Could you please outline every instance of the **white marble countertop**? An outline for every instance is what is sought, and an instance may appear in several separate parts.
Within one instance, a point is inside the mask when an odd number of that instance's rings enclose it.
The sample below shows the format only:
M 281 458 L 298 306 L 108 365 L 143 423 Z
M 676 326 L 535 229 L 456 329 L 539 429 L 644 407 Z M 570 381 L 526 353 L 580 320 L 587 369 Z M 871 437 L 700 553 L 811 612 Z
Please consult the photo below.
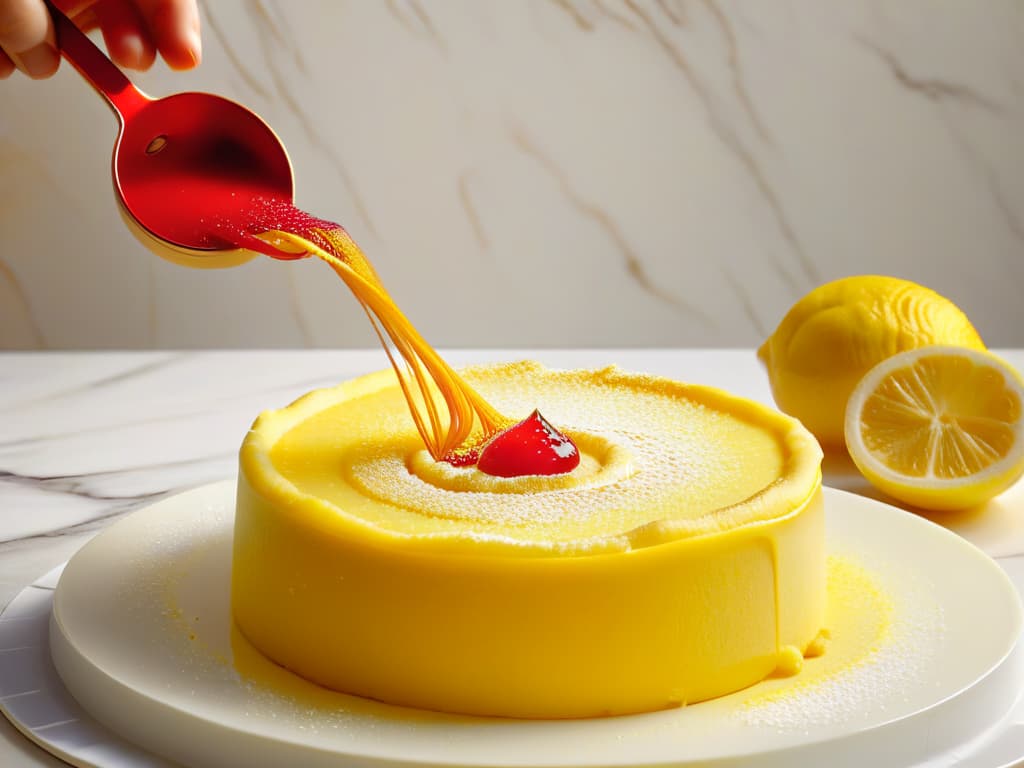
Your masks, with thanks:
M 143 352 L 0 353 L 0 606 L 7 604 L 26 584 L 69 558 L 89 537 L 117 518 L 153 500 L 235 474 L 236 448 L 258 411 L 281 406 L 305 392 L 384 367 L 387 361 L 380 350 L 345 351 Z M 501 350 L 451 351 L 445 356 L 455 364 L 530 357 L 556 367 L 589 367 L 610 364 L 712 385 L 771 404 L 767 379 L 752 350 Z M 995 557 L 1019 587 L 1024 586 L 1024 483 L 1020 483 L 979 510 L 933 517 Z M 7 721 L 0 717 L 0 766 L 63 766 L 20 736 Z M 874 496 L 848 462 L 828 458 L 825 465 L 826 484 Z M 1024 370 L 1024 349 L 998 351 L 1020 370 Z

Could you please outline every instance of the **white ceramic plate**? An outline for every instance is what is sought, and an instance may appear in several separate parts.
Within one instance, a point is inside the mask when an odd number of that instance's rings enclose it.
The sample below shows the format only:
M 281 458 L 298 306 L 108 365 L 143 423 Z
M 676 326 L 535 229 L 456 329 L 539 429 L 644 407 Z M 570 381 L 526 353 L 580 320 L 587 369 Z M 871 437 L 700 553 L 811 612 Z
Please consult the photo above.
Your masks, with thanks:
M 950 764 L 991 732 L 1011 710 L 1022 687 L 1021 609 L 1017 592 L 1003 572 L 984 554 L 948 531 L 890 506 L 826 488 L 832 643 L 824 657 L 808 661 L 797 677 L 769 680 L 733 695 L 681 709 L 627 717 L 574 721 L 523 721 L 461 717 L 399 708 L 325 691 L 265 661 L 231 630 L 228 596 L 233 485 L 221 482 L 166 500 L 118 522 L 83 548 L 65 568 L 55 599 L 51 635 L 53 657 L 65 684 L 90 714 L 135 744 L 184 765 L 309 766 L 621 766 L 706 764 L 768 768 L 799 764 L 896 766 Z

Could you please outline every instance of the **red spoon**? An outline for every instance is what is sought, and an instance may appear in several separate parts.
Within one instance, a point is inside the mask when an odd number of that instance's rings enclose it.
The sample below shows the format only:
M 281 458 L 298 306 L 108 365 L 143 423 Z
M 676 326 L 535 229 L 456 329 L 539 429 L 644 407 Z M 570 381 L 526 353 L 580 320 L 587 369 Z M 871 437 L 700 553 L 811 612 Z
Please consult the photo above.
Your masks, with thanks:
M 114 187 L 127 225 L 154 252 L 179 264 L 201 267 L 224 267 L 242 263 L 258 252 L 277 257 L 288 256 L 255 237 L 250 230 L 254 210 L 268 203 L 290 205 L 293 199 L 292 167 L 284 147 L 272 129 L 255 114 L 235 102 L 207 93 L 182 93 L 155 100 L 145 95 L 60 11 L 50 4 L 59 48 L 66 59 L 109 103 L 121 123 L 114 148 L 112 167 Z

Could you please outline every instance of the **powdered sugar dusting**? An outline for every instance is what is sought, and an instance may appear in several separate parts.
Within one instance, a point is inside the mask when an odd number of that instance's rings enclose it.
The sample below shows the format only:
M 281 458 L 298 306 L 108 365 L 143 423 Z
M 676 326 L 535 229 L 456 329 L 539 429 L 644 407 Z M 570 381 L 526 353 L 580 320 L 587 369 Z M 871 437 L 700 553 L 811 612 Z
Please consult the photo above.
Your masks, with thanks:
M 786 731 L 848 722 L 856 718 L 877 717 L 885 702 L 920 687 L 922 675 L 943 646 L 945 623 L 943 610 L 926 584 L 915 582 L 915 574 L 893 572 L 892 566 L 873 564 L 870 571 L 848 557 L 829 557 L 829 619 L 833 637 L 825 656 L 808 663 L 797 684 L 753 696 L 735 714 L 746 723 Z M 898 598 L 884 586 L 894 578 L 901 582 Z M 813 664 L 824 665 L 819 672 Z
M 362 493 L 390 507 L 393 513 L 372 521 L 382 527 L 427 534 L 470 529 L 479 535 L 497 535 L 515 540 L 569 541 L 601 531 L 607 536 L 621 534 L 659 520 L 698 520 L 709 513 L 744 500 L 779 478 L 783 459 L 778 437 L 727 412 L 714 410 L 703 403 L 657 387 L 645 386 L 645 379 L 635 376 L 628 387 L 579 372 L 532 371 L 520 376 L 467 375 L 467 379 L 504 414 L 526 413 L 539 406 L 547 419 L 574 438 L 582 454 L 580 466 L 569 474 L 549 477 L 492 478 L 471 467 L 442 466 L 424 457 L 387 450 L 355 457 L 347 466 L 347 480 Z

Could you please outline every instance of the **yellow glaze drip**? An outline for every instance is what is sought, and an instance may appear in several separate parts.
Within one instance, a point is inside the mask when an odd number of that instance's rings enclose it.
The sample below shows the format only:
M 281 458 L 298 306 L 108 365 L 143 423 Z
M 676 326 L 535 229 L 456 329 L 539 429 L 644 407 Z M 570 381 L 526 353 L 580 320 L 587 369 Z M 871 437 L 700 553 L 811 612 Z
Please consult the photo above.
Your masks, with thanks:
M 878 577 L 856 560 L 845 556 L 830 555 L 826 562 L 826 627 L 821 631 L 804 650 L 805 663 L 798 679 L 789 681 L 771 679 L 753 692 L 744 704 L 751 709 L 789 702 L 798 708 L 802 698 L 871 664 L 880 650 L 892 641 L 893 603 Z M 815 659 L 827 650 L 826 659 Z M 833 635 L 838 639 L 834 644 L 829 643 Z
M 823 628 L 811 643 L 805 650 L 803 654 L 805 658 L 816 658 L 821 656 L 825 653 L 828 643 L 831 638 L 831 634 L 829 628 Z
M 777 665 L 774 672 L 780 676 L 786 677 L 795 675 L 800 672 L 803 665 L 804 655 L 799 648 L 792 645 L 786 645 L 779 648 L 777 659 Z
M 470 714 L 538 718 L 583 717 L 641 712 L 691 703 L 738 690 L 794 663 L 793 654 L 812 646 L 823 625 L 825 586 L 819 447 L 797 421 L 713 389 L 618 371 L 551 371 L 526 363 L 462 371 L 465 382 L 509 413 L 538 405 L 577 439 L 584 460 L 565 478 L 489 478 L 468 467 L 434 471 L 406 417 L 402 392 L 388 371 L 308 395 L 289 407 L 260 416 L 241 449 L 231 599 L 238 627 L 260 652 L 300 675 L 330 688 L 402 705 Z

